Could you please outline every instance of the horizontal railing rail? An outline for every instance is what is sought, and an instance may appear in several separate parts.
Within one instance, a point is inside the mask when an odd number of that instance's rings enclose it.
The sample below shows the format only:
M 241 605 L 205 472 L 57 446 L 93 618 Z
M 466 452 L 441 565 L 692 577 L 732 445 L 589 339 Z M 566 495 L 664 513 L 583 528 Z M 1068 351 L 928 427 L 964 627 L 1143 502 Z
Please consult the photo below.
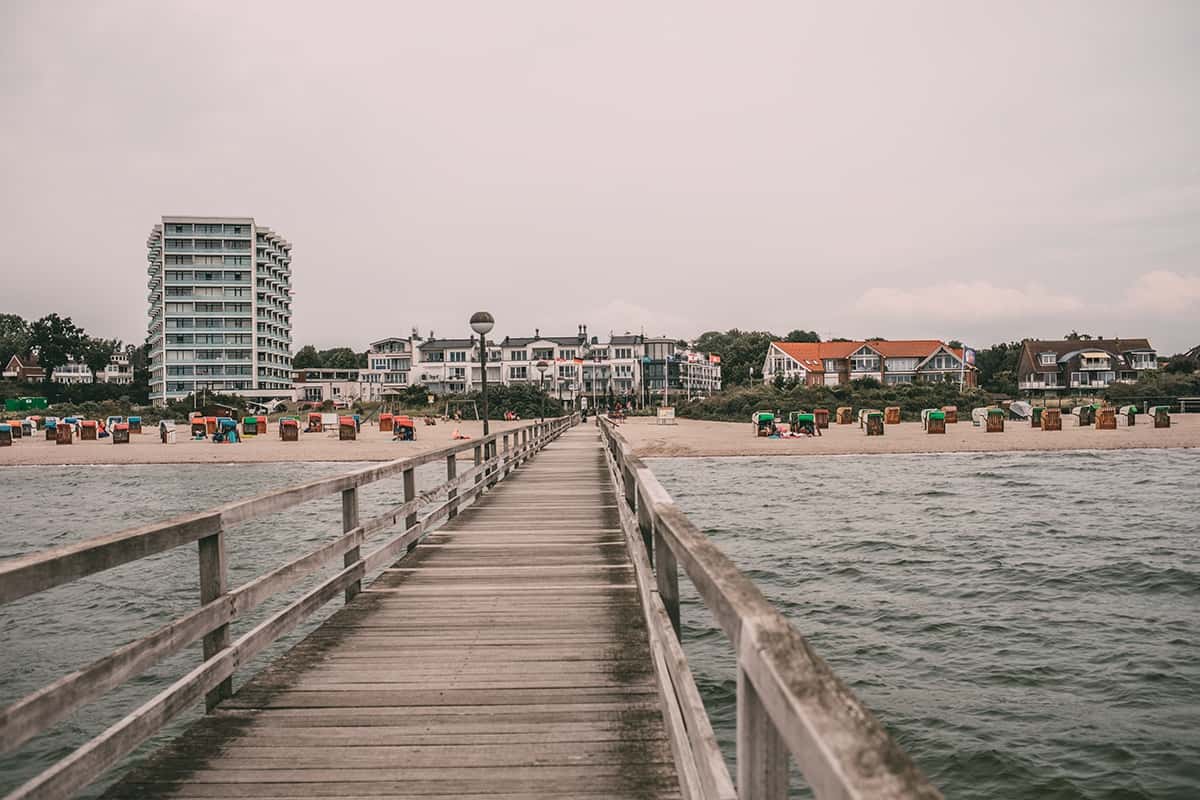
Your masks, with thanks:
M 671 687 L 665 694 L 668 724 L 685 797 L 724 799 L 735 796 L 705 709 L 698 695 L 680 643 L 679 570 L 681 566 L 733 646 L 737 663 L 736 797 L 745 800 L 781 800 L 789 795 L 789 755 L 795 762 L 817 798 L 941 798 L 941 794 L 844 683 L 728 557 L 686 517 L 647 466 L 638 458 L 612 421 L 602 417 L 600 424 L 635 568 L 647 615 L 653 654 L 664 662 Z
M 191 612 L 28 695 L 0 711 L 0 753 L 11 751 L 73 712 L 127 682 L 199 639 L 203 640 L 203 662 L 115 724 L 8 795 L 6 800 L 21 798 L 65 798 L 90 783 L 171 720 L 202 698 L 209 712 L 232 693 L 232 678 L 237 669 L 341 593 L 348 602 L 361 590 L 362 580 L 412 551 L 422 537 L 442 521 L 456 516 L 461 505 L 495 484 L 578 421 L 575 415 L 526 425 L 434 451 L 271 492 L 196 513 L 0 562 L 0 605 L 192 542 L 198 542 L 201 605 Z M 225 536 L 230 526 L 341 493 L 343 533 L 337 538 L 238 587 L 229 589 Z M 232 642 L 228 625 L 342 556 L 342 569 Z M 358 488 L 395 476 L 403 477 L 403 502 L 370 520 L 360 521 Z M 419 494 L 416 490 L 415 468 L 445 460 L 447 480 Z M 370 536 L 400 523 L 401 530 L 365 555 L 361 551 Z M 458 455 L 471 451 L 474 467 L 458 474 Z M 444 500 L 418 520 L 420 510 L 444 495 Z

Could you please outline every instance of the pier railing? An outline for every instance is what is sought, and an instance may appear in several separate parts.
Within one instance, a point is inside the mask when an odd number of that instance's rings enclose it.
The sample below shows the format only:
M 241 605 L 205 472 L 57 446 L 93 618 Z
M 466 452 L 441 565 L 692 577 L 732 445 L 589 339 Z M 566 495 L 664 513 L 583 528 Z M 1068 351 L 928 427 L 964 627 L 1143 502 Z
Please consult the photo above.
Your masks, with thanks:
M 685 798 L 739 798 L 743 800 L 781 800 L 788 796 L 790 755 L 817 798 L 941 798 L 940 794 L 870 712 L 732 561 L 686 517 L 610 420 L 601 417 L 599 423 L 619 497 L 618 506 L 634 566 L 667 715 L 668 728 Z M 679 571 L 681 566 L 733 646 L 737 663 L 736 793 L 733 786 L 680 644 Z
M 0 605 L 186 544 L 198 542 L 200 607 L 0 710 L 0 753 L 11 751 L 84 705 L 137 677 L 158 662 L 202 638 L 203 663 L 79 748 L 12 792 L 7 798 L 64 798 L 90 783 L 171 720 L 204 698 L 208 711 L 232 694 L 232 678 L 237 669 L 337 596 L 355 597 L 364 578 L 411 552 L 423 537 L 442 521 L 456 516 L 460 505 L 496 483 L 578 421 L 574 415 L 515 428 L 441 449 L 268 493 L 162 523 L 127 530 L 0 562 Z M 234 525 L 340 493 L 343 535 L 237 588 L 229 588 L 225 538 Z M 238 638 L 231 641 L 230 624 L 340 557 L 343 568 Z M 360 521 L 358 489 L 383 479 L 402 476 L 404 502 L 371 519 Z M 417 494 L 415 468 L 442 461 L 446 463 L 446 482 Z M 401 523 L 401 530 L 364 555 L 363 549 L 370 537 Z M 475 466 L 462 474 L 457 473 L 457 455 L 471 451 Z M 418 513 L 441 497 L 441 501 L 421 519 Z

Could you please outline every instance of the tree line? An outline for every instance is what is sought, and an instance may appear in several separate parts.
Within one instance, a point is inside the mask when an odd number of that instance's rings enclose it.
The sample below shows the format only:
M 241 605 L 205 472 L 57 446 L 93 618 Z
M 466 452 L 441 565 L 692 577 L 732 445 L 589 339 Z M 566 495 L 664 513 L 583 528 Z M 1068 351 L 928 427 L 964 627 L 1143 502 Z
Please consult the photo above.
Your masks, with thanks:
M 113 354 L 122 351 L 121 340 L 92 336 L 70 318 L 52 313 L 33 321 L 27 321 L 16 314 L 0 314 L 0 363 L 6 365 L 14 355 L 27 359 L 36 352 L 38 365 L 44 370 L 47 382 L 51 380 L 54 372 L 73 360 L 85 364 L 95 382 L 97 373 L 104 369 Z M 131 345 L 124 350 L 131 354 L 131 364 L 136 370 L 139 347 Z

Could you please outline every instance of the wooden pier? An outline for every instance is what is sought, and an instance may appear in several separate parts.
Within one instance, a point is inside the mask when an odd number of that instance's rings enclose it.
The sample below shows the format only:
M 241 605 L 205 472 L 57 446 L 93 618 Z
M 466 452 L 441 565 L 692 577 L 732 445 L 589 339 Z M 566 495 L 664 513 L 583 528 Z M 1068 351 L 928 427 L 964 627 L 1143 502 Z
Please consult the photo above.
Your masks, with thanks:
M 204 663 L 84 746 L 10 794 L 9 798 L 65 798 L 92 782 L 183 709 L 204 699 L 210 712 L 106 790 L 109 798 L 291 797 L 622 798 L 784 798 L 791 756 L 819 797 L 939 797 L 883 729 L 733 564 L 689 523 L 607 420 L 597 427 L 566 418 L 267 495 L 186 518 L 0 563 L 0 604 L 189 541 L 199 542 L 202 603 L 200 609 L 0 712 L 0 751 L 13 750 L 75 709 L 196 639 L 204 638 Z M 733 642 L 739 663 L 737 789 L 726 767 L 679 641 L 678 572 L 682 567 Z M 344 533 L 327 545 L 241 587 L 227 588 L 223 537 L 236 522 L 341 492 Z M 327 602 L 344 595 L 345 605 L 268 667 L 233 692 L 235 668 Z M 227 623 L 331 559 L 340 559 L 344 569 L 233 641 Z M 404 503 L 368 522 L 358 520 L 358 487 L 398 474 L 404 478 Z M 447 482 L 418 496 L 414 466 L 442 459 L 446 461 Z M 397 523 L 401 531 L 366 554 L 368 537 Z M 457 456 L 473 452 L 474 467 L 458 475 Z M 436 495 L 441 502 L 420 520 L 416 512 Z

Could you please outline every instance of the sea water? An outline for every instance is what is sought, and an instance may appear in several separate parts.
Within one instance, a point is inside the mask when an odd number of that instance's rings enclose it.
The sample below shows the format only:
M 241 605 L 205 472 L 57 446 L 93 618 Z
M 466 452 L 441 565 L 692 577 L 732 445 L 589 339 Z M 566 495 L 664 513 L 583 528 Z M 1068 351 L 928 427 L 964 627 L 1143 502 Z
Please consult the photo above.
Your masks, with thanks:
M 683 459 L 654 459 L 648 463 L 690 518 L 718 543 L 844 679 L 948 798 L 1200 798 L 1200 452 L 1191 449 L 1095 452 Z M 732 649 L 685 580 L 681 581 L 684 645 L 725 751 L 731 757 L 735 730 L 735 676 Z

